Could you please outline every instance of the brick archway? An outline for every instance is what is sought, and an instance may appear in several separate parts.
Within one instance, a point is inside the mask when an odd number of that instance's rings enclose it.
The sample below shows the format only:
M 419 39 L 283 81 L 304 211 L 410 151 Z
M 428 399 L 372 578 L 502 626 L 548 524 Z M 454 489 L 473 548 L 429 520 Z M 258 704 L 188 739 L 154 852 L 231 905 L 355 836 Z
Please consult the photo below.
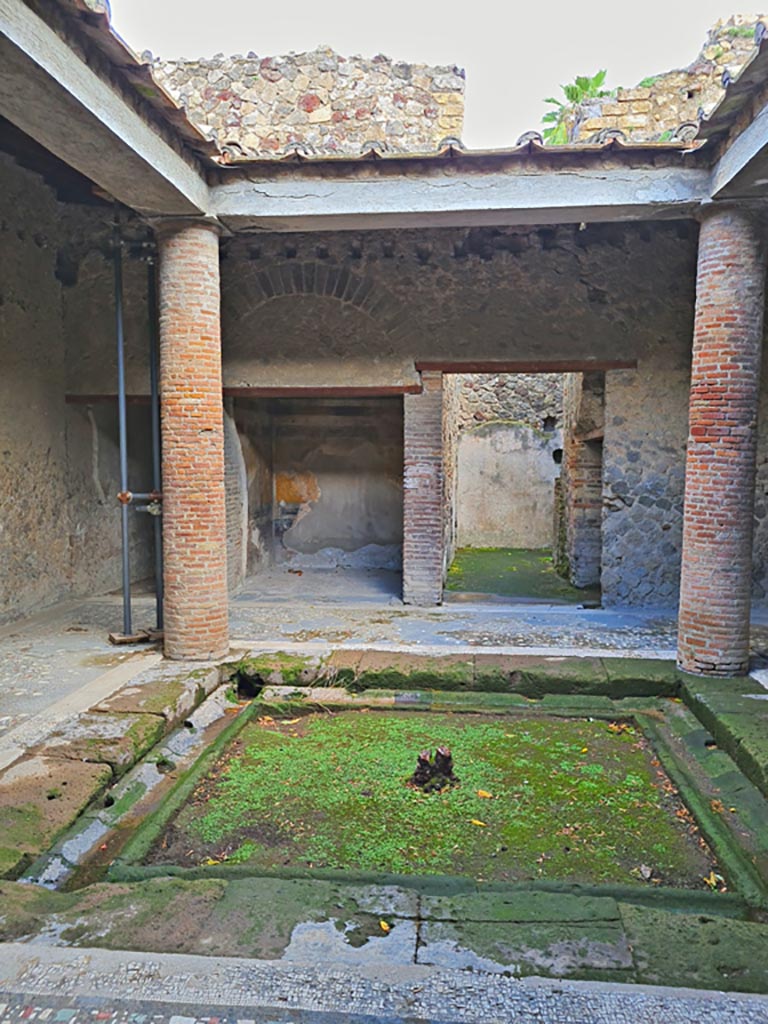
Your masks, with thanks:
M 256 270 L 251 276 L 248 313 L 275 299 L 296 295 L 332 299 L 357 310 L 373 320 L 385 334 L 401 339 L 414 338 L 413 352 L 417 351 L 416 340 L 418 332 L 414 331 L 412 316 L 399 300 L 369 274 L 355 272 L 347 266 L 319 261 L 308 262 L 290 261 Z

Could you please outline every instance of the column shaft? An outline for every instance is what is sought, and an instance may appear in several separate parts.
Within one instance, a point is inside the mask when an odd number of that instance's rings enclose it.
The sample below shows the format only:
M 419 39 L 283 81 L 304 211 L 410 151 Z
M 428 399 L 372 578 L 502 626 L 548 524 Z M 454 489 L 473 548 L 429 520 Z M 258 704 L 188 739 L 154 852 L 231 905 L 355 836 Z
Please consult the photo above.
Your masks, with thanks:
M 728 677 L 745 673 L 748 666 L 753 514 L 758 403 L 764 303 L 765 262 L 758 228 L 749 212 L 727 207 L 706 212 L 700 231 L 686 474 L 682 568 L 677 659 L 684 671 Z
M 443 474 L 442 376 L 441 372 L 427 371 L 422 374 L 423 392 L 404 395 L 404 482 L 403 599 L 406 604 L 426 606 L 441 604 L 442 598 L 444 566 Z
M 226 513 L 225 508 L 218 232 L 211 226 L 192 222 L 160 226 L 158 231 L 160 306 L 160 383 L 162 416 L 165 654 L 176 659 L 216 659 L 226 654 L 228 645 L 226 537 Z

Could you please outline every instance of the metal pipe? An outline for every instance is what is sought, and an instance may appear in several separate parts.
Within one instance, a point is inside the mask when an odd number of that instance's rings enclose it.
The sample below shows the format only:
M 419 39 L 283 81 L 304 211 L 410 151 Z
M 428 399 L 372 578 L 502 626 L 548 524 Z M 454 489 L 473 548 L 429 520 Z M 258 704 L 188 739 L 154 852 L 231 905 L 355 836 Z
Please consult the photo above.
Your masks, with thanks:
M 154 256 L 150 256 L 147 263 L 148 271 L 147 284 L 149 327 L 149 352 L 150 374 L 153 472 L 152 485 L 155 494 L 145 496 L 151 499 L 160 495 L 162 487 L 159 380 L 158 300 L 157 293 L 157 280 Z M 156 514 L 153 519 L 155 566 L 156 630 L 163 630 L 163 607 L 164 597 L 163 574 L 162 517 Z
M 122 245 L 119 216 L 119 212 L 116 208 L 113 226 L 113 250 L 115 317 L 117 352 L 119 451 L 120 471 L 120 487 L 123 494 L 128 492 L 127 408 L 126 399 L 123 310 Z M 123 616 L 123 635 L 128 636 L 132 635 L 129 547 L 129 504 L 121 501 L 122 571 Z

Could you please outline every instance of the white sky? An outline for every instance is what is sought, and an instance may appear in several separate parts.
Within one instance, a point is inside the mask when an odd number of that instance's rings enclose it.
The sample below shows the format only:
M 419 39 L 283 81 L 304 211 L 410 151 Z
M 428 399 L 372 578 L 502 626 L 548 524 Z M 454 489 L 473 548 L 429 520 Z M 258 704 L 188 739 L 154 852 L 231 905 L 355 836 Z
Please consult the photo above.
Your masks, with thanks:
M 545 107 L 543 97 L 560 94 L 558 85 L 606 66 L 608 87 L 635 85 L 642 77 L 689 64 L 698 52 L 711 23 L 734 12 L 726 0 L 645 0 L 631 5 L 601 0 L 553 0 L 549 3 L 490 0 L 382 0 L 378 3 L 346 0 L 214 0 L 111 0 L 114 27 L 139 52 L 147 49 L 164 58 L 193 57 L 253 52 L 263 56 L 308 50 L 327 44 L 343 55 L 383 53 L 397 60 L 464 66 L 467 78 L 464 142 L 473 149 L 509 146 L 525 130 L 538 128 Z

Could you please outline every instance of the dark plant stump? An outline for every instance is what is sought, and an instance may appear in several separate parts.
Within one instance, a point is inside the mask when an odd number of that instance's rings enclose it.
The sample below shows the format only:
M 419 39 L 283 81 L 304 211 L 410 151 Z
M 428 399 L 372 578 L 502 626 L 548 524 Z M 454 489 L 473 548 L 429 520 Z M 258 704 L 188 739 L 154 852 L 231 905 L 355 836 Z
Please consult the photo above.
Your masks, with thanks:
M 408 781 L 409 786 L 420 789 L 427 793 L 439 792 L 456 785 L 460 782 L 453 770 L 453 759 L 449 747 L 439 746 L 433 758 L 430 750 L 423 750 L 418 754 L 416 770 Z

